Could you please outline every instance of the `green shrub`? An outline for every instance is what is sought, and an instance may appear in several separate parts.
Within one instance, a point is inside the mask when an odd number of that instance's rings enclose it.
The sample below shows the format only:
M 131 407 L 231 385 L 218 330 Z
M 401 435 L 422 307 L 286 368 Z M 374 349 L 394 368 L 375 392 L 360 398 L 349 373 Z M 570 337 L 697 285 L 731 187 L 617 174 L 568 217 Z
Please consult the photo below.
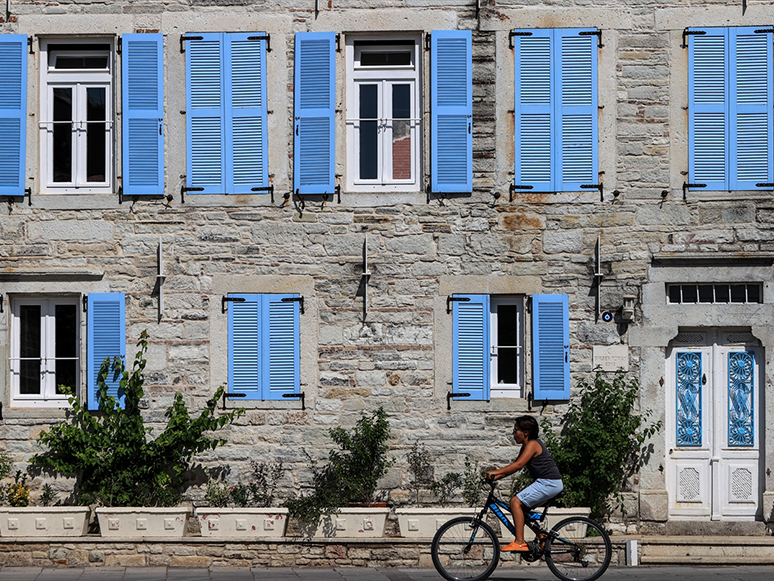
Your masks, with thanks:
M 435 482 L 434 477 L 433 468 L 430 462 L 428 449 L 422 444 L 416 441 L 406 455 L 408 469 L 410 476 L 409 487 L 414 493 L 416 507 L 421 505 L 420 494 L 422 490 L 431 490 Z
M 143 331 L 137 344 L 138 348 L 130 375 L 120 359 L 104 360 L 98 375 L 98 395 L 99 411 L 90 411 L 80 397 L 69 395 L 71 409 L 68 419 L 55 423 L 49 431 L 43 431 L 37 440 L 47 449 L 32 458 L 32 464 L 51 472 L 76 478 L 73 502 L 80 504 L 97 504 L 107 506 L 172 506 L 179 503 L 194 454 L 214 449 L 226 441 L 206 435 L 234 422 L 245 410 L 236 410 L 219 416 L 215 415 L 216 404 L 223 392 L 223 387 L 219 388 L 198 417 L 192 420 L 181 394 L 176 393 L 173 404 L 166 410 L 167 426 L 154 440 L 149 438 L 153 428 L 145 427 L 140 408 L 142 398 L 148 334 Z M 115 398 L 108 395 L 105 379 L 110 371 L 120 377 L 119 390 L 126 398 L 122 409 Z
M 431 488 L 433 492 L 437 497 L 439 502 L 442 507 L 446 507 L 454 496 L 463 483 L 463 478 L 458 472 L 451 472 L 444 475 L 440 480 L 434 481 Z
M 566 495 L 561 502 L 566 506 L 590 506 L 594 515 L 599 516 L 607 512 L 607 500 L 612 497 L 615 507 L 623 509 L 623 492 L 627 484 L 627 479 L 638 470 L 646 450 L 642 447 L 662 426 L 662 421 L 648 423 L 651 411 L 646 410 L 639 414 L 634 411 L 639 392 L 639 383 L 635 377 L 628 378 L 623 371 L 615 372 L 611 383 L 604 373 L 597 369 L 592 383 L 585 379 L 579 381 L 580 397 L 571 401 L 568 412 L 564 415 L 561 433 L 557 436 L 547 418 L 542 421 L 543 438 L 562 474 Z

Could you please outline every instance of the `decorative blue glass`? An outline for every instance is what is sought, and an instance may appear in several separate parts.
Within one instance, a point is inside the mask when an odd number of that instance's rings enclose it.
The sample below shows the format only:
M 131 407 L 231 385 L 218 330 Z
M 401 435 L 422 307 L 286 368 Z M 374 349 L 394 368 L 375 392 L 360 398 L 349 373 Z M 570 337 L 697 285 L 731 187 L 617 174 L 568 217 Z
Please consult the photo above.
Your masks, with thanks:
M 754 420 L 753 416 L 754 404 L 754 354 L 750 352 L 731 352 L 728 356 L 728 440 L 729 446 L 749 446 L 754 445 Z
M 676 418 L 677 446 L 700 446 L 702 442 L 702 369 L 701 354 L 692 352 L 678 352 L 676 356 L 677 378 L 677 413 Z

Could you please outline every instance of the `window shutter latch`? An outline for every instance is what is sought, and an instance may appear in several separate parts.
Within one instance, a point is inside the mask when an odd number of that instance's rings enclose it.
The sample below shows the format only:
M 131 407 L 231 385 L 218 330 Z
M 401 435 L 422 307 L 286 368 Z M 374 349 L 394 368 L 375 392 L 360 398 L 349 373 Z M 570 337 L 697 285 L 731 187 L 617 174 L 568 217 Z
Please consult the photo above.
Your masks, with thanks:
M 774 33 L 774 28 L 768 28 L 764 29 L 758 29 L 754 30 L 754 33 L 759 34 L 763 34 Z
M 304 308 L 304 297 L 302 296 L 300 297 L 291 297 L 283 298 L 282 297 L 281 302 L 296 302 L 300 303 L 300 313 L 303 314 L 305 313 Z
M 460 297 L 448 296 L 446 303 L 446 310 L 447 314 L 451 314 L 451 302 L 469 302 L 471 298 L 467 297 Z
M 246 299 L 241 297 L 235 297 L 223 296 L 222 299 L 222 313 L 226 313 L 226 303 L 229 302 L 245 302 Z

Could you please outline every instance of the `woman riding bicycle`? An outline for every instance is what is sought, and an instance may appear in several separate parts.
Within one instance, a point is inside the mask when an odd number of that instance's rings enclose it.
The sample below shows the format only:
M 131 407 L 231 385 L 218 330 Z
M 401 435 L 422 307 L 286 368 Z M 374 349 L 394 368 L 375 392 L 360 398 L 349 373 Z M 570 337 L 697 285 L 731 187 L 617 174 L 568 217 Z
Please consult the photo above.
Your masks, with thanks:
M 487 479 L 498 480 L 514 473 L 522 468 L 526 467 L 534 482 L 511 498 L 510 507 L 513 517 L 516 534 L 515 541 L 501 547 L 501 551 L 510 551 L 525 552 L 531 550 L 524 538 L 524 508 L 533 509 L 545 503 L 563 490 L 563 485 L 558 467 L 543 442 L 538 439 L 539 428 L 536 420 L 530 416 L 520 416 L 515 421 L 513 435 L 516 443 L 522 445 L 519 455 L 514 462 L 502 468 L 487 472 Z

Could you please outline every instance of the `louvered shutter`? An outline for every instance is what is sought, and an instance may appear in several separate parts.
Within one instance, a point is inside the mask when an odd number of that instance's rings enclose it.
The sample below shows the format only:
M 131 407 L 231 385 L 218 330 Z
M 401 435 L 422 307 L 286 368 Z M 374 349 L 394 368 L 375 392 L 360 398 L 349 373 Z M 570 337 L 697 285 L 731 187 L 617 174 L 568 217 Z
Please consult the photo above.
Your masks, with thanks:
M 333 193 L 335 189 L 334 162 L 335 154 L 335 33 L 331 32 L 316 33 L 295 33 L 294 112 L 294 187 L 297 194 L 316 194 Z
M 261 327 L 262 305 L 261 295 L 255 294 L 231 294 L 230 297 L 244 299 L 244 302 L 229 302 L 228 307 L 228 384 L 230 393 L 245 393 L 248 400 L 261 400 Z
M 187 187 L 192 188 L 203 188 L 203 190 L 190 192 L 205 194 L 226 194 L 225 159 L 225 126 L 223 34 L 217 33 L 195 34 L 203 39 L 187 41 L 186 56 L 186 70 L 187 92 L 186 96 L 187 164 Z
M 726 190 L 729 186 L 727 135 L 727 105 L 729 96 L 728 77 L 728 52 L 727 29 L 709 28 L 700 31 L 706 34 L 688 36 L 689 73 L 688 95 L 689 99 L 689 182 L 706 184 L 706 190 Z M 691 29 L 694 33 L 700 30 Z
M 0 40 L 0 142 L 2 149 L 0 156 L 0 196 L 24 196 L 26 160 L 25 154 L 26 150 L 27 58 L 27 37 L 23 35 L 13 35 L 1 34 Z
M 262 333 L 263 353 L 263 400 L 283 400 L 283 394 L 300 392 L 299 345 L 299 302 L 282 302 L 286 298 L 293 298 L 299 295 L 263 295 L 263 329 Z
M 556 164 L 556 191 L 579 191 L 582 185 L 598 183 L 598 154 L 597 67 L 596 37 L 589 35 L 581 35 L 580 32 L 594 32 L 594 29 L 556 29 L 554 33 L 555 62 L 561 63 L 555 69 L 555 96 L 557 100 L 556 131 L 553 156 Z
M 514 39 L 515 53 L 515 182 L 517 186 L 531 186 L 530 190 L 538 192 L 554 191 L 552 155 L 553 145 L 552 120 L 554 116 L 553 108 L 552 57 L 553 31 L 547 30 L 517 31 Z
M 123 53 L 122 64 L 122 133 L 123 187 L 124 195 L 164 195 L 163 86 L 163 34 L 124 34 L 122 38 Z
M 126 349 L 125 320 L 125 302 L 124 293 L 92 293 L 88 295 L 87 314 L 87 404 L 89 409 L 97 409 L 98 375 L 104 359 L 111 359 L 111 367 L 105 381 L 107 388 L 107 394 L 117 399 L 122 408 L 125 398 L 119 391 L 121 376 L 112 369 L 112 358 L 119 357 L 125 361 Z
M 772 98 L 772 33 L 755 33 L 755 28 L 731 28 L 728 35 L 729 53 L 729 62 L 733 64 L 729 76 L 729 146 L 730 190 L 750 190 L 759 189 L 758 183 L 771 183 L 773 174 L 772 133 L 772 109 L 774 105 Z
M 432 31 L 431 37 L 431 187 L 433 192 L 443 193 L 472 192 L 472 31 Z
M 453 393 L 470 393 L 469 397 L 456 399 L 489 400 L 490 368 L 490 334 L 489 330 L 490 312 L 488 295 L 453 295 L 456 297 L 470 299 L 466 301 L 454 301 L 453 306 Z
M 226 157 L 227 193 L 242 194 L 254 194 L 251 188 L 268 186 L 267 116 L 266 93 L 266 40 L 249 39 L 265 33 L 234 33 L 225 35 L 225 62 L 226 140 Z
M 567 294 L 540 294 L 532 296 L 533 371 L 533 400 L 565 400 L 570 398 L 569 348 L 569 303 Z

